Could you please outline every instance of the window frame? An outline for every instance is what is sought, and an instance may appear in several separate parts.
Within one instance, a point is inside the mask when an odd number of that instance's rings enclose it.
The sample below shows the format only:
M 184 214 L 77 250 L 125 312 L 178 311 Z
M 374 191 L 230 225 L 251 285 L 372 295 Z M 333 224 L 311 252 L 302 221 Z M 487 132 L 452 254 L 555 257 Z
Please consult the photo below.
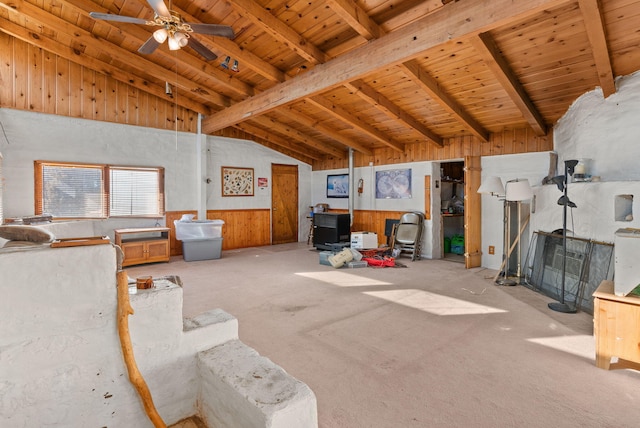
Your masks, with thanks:
M 94 168 L 101 170 L 102 189 L 102 204 L 104 216 L 98 216 L 61 217 L 53 216 L 57 220 L 66 220 L 124 218 L 157 218 L 166 215 L 165 204 L 165 190 L 164 167 L 146 166 L 119 165 L 78 162 L 50 161 L 36 160 L 34 163 L 34 184 L 35 214 L 40 215 L 44 214 L 43 210 L 44 206 L 43 196 L 45 181 L 44 183 L 43 170 L 45 166 L 57 167 Z M 111 193 L 110 189 L 111 169 L 142 171 L 156 171 L 158 175 L 158 190 L 156 195 L 158 200 L 158 213 L 146 215 L 111 215 Z

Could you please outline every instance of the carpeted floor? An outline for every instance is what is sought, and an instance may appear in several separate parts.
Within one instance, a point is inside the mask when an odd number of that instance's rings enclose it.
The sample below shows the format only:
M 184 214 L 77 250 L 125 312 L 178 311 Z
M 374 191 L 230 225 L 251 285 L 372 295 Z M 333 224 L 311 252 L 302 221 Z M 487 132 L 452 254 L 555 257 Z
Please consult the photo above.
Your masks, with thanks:
M 240 339 L 310 386 L 317 397 L 320 428 L 474 427 L 640 427 L 640 372 L 632 370 L 602 370 L 595 367 L 592 316 L 586 313 L 564 314 L 547 309 L 548 298 L 520 286 L 502 287 L 493 284 L 494 271 L 479 269 L 465 270 L 462 264 L 441 260 L 410 261 L 407 256 L 399 259 L 407 268 L 385 268 L 337 269 L 319 264 L 318 252 L 303 243 L 225 251 L 219 260 L 186 262 L 176 256 L 168 263 L 126 268 L 129 275 L 179 275 L 184 289 L 184 316 L 192 316 L 212 308 L 222 308 L 239 319 Z

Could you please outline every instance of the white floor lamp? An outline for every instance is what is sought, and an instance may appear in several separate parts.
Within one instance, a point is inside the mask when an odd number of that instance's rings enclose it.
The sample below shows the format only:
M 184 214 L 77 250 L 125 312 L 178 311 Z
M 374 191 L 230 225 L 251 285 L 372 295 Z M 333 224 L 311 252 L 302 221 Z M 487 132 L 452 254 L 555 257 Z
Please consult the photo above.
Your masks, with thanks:
M 511 240 L 510 235 L 510 231 L 508 225 L 508 220 L 510 217 L 510 207 L 505 198 L 505 189 L 501 179 L 496 176 L 491 176 L 485 179 L 478 190 L 478 192 L 495 196 L 503 201 L 503 258 L 501 268 L 495 279 L 495 283 L 499 285 L 515 285 L 516 283 L 508 277 L 509 267 L 509 262 L 508 249 Z
M 533 198 L 533 192 L 528 180 L 526 179 L 516 179 L 506 182 L 505 200 L 509 202 L 513 201 L 517 203 L 518 233 L 516 237 L 517 253 L 517 269 L 516 273 L 517 279 L 517 283 L 521 284 L 522 279 L 521 260 L 521 241 L 523 230 L 529 220 L 528 214 L 524 224 L 522 222 L 522 202 Z M 507 227 L 509 228 L 510 224 Z

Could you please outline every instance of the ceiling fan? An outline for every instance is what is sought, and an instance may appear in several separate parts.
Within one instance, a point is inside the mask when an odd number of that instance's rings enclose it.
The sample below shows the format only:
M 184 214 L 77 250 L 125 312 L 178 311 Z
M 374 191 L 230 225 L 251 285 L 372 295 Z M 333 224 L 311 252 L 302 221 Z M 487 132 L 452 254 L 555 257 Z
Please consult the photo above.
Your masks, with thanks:
M 146 0 L 155 13 L 154 19 L 150 21 L 140 18 L 103 13 L 92 12 L 89 14 L 92 18 L 97 19 L 147 25 L 160 27 L 153 34 L 137 51 L 143 54 L 152 54 L 166 39 L 170 50 L 178 50 L 188 45 L 208 61 L 215 60 L 218 56 L 196 39 L 192 37 L 190 33 L 194 33 L 224 37 L 232 39 L 235 37 L 232 27 L 223 25 L 185 22 L 177 12 L 169 10 L 162 0 Z

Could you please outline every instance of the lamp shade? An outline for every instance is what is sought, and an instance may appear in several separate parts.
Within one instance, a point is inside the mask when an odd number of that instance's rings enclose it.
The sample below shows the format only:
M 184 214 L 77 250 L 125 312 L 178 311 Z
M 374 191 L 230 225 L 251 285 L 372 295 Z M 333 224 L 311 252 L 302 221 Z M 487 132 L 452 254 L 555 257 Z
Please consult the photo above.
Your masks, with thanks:
M 156 30 L 153 34 L 154 39 L 159 43 L 164 43 L 168 37 L 169 36 L 168 32 L 165 28 L 161 28 L 161 29 Z
M 529 183 L 528 179 L 516 179 L 516 180 L 507 182 L 506 186 L 505 199 L 509 201 L 522 201 L 530 199 L 533 197 L 533 192 Z
M 504 195 L 505 189 L 503 185 L 502 181 L 499 177 L 495 176 L 491 176 L 486 178 L 478 189 L 477 193 L 484 193 L 494 195 Z

